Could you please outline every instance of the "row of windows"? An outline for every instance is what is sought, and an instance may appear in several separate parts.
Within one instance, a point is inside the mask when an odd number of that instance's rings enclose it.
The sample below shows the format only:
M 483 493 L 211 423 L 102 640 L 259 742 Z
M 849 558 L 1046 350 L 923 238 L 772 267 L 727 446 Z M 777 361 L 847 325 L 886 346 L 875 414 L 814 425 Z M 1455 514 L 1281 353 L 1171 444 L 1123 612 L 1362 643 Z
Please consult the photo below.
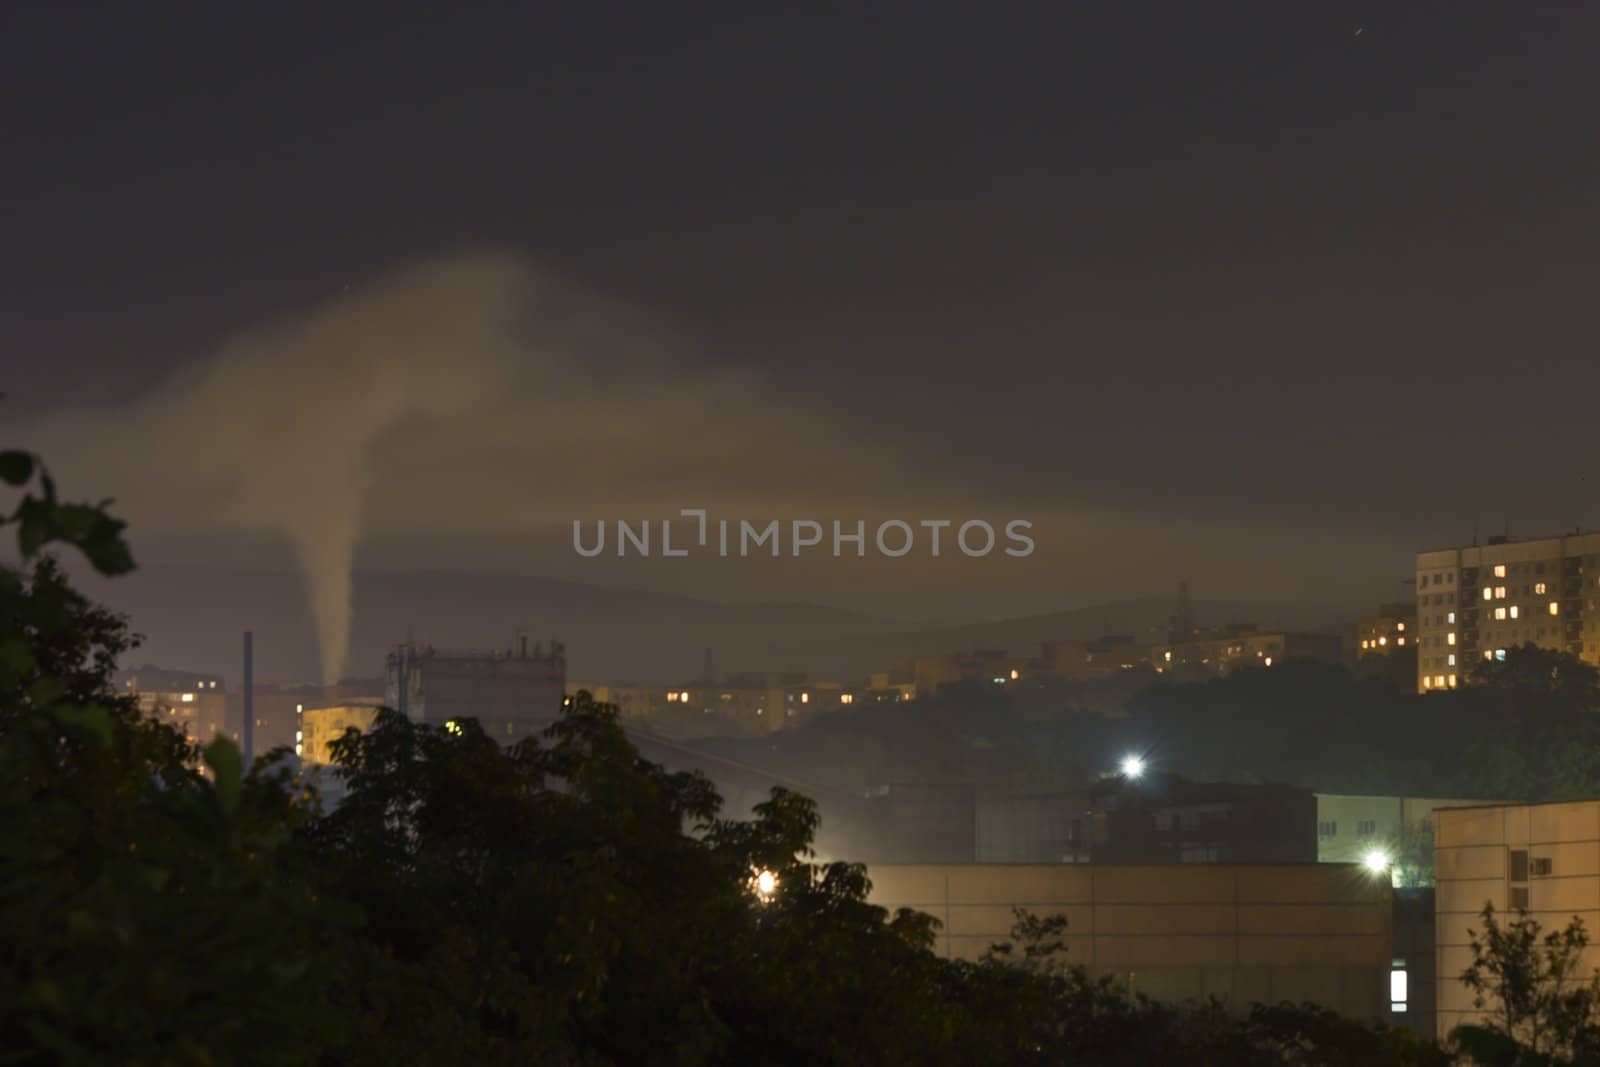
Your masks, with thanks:
M 1322 820 L 1317 823 L 1317 832 L 1319 837 L 1330 837 L 1338 835 L 1338 820 Z M 1361 837 L 1374 836 L 1377 832 L 1377 820 L 1358 820 L 1356 827 L 1356 836 Z

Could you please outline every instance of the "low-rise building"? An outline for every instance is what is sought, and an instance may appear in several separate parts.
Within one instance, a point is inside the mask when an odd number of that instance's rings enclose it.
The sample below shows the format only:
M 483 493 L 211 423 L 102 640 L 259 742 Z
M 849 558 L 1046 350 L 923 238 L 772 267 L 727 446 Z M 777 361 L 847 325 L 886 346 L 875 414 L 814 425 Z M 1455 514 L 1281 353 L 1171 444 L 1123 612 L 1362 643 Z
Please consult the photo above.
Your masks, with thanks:
M 1070 682 L 1112 677 L 1122 672 L 1146 669 L 1151 661 L 1151 646 L 1126 635 L 1107 635 L 1096 638 L 1080 640 L 1062 640 L 1043 642 L 1039 666 L 1046 675 L 1057 680 Z
M 558 643 L 529 645 L 525 637 L 518 648 L 501 652 L 446 651 L 406 643 L 386 658 L 386 703 L 413 720 L 438 726 L 456 718 L 475 718 L 488 735 L 504 743 L 541 732 L 560 717 L 566 693 L 564 648 Z
M 892 910 L 903 906 L 930 914 L 941 922 L 935 949 L 949 958 L 977 960 L 994 944 L 1008 939 L 1018 907 L 1040 917 L 1065 915 L 1066 961 L 1109 976 L 1130 991 L 1168 1002 L 1215 996 L 1233 1010 L 1245 1011 L 1252 1003 L 1315 1002 L 1352 1018 L 1373 1022 L 1393 1022 L 1393 892 L 1387 880 L 1346 865 L 1222 865 L 1171 866 L 1025 865 L 894 865 L 870 864 L 871 902 Z
M 1493 1001 L 1478 1009 L 1472 993 L 1458 978 L 1472 962 L 1471 931 L 1482 930 L 1480 915 L 1487 903 L 1500 913 L 1524 911 L 1549 933 L 1565 928 L 1576 916 L 1592 931 L 1600 929 L 1600 800 L 1446 808 L 1434 812 L 1437 945 L 1437 1035 L 1442 1038 L 1457 1026 L 1491 1017 L 1499 1006 Z M 1600 943 L 1584 948 L 1576 973 L 1587 977 L 1600 967 Z
M 1357 658 L 1370 655 L 1383 655 L 1396 649 L 1416 646 L 1418 629 L 1416 604 L 1395 602 L 1380 605 L 1378 615 L 1357 621 L 1353 648 Z
M 1337 634 L 1277 631 L 1263 632 L 1252 625 L 1239 624 L 1216 631 L 1207 631 L 1192 640 L 1152 646 L 1151 663 L 1159 673 L 1177 676 L 1177 680 L 1196 680 L 1224 675 L 1238 668 L 1249 666 L 1265 667 L 1295 659 L 1307 659 L 1339 664 L 1343 653 L 1343 642 Z
M 1317 793 L 1316 802 L 1317 861 L 1337 863 L 1368 863 L 1390 869 L 1396 886 L 1421 887 L 1434 884 L 1434 820 L 1438 809 L 1475 806 L 1490 802 L 1481 799 L 1433 798 Z
M 153 718 L 180 728 L 192 742 L 204 745 L 220 734 L 238 739 L 238 725 L 230 716 L 228 692 L 220 674 L 176 670 L 148 665 L 122 673 L 118 680 L 124 690 L 136 697 L 141 711 Z
M 348 703 L 304 709 L 298 713 L 300 728 L 296 734 L 295 751 L 305 765 L 327 765 L 333 763 L 332 743 L 345 735 L 346 731 L 353 728 L 362 733 L 372 726 L 380 709 L 380 703 L 377 699 L 356 703 Z
M 1091 862 L 1118 864 L 1271 863 L 1310 863 L 1316 861 L 1316 799 L 1310 791 L 1290 786 L 1190 782 L 1174 776 L 1154 775 L 1134 780 L 1118 780 L 1091 793 L 1092 821 L 1088 827 Z

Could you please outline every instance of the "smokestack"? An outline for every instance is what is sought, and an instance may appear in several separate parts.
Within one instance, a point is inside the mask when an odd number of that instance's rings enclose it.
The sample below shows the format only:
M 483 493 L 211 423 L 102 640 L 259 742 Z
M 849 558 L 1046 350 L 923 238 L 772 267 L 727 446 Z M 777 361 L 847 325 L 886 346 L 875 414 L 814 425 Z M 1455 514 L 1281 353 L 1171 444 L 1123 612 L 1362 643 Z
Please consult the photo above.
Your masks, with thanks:
M 247 771 L 253 761 L 253 635 L 251 631 L 245 631 L 243 637 L 243 703 L 244 723 L 242 737 L 242 742 L 244 765 Z

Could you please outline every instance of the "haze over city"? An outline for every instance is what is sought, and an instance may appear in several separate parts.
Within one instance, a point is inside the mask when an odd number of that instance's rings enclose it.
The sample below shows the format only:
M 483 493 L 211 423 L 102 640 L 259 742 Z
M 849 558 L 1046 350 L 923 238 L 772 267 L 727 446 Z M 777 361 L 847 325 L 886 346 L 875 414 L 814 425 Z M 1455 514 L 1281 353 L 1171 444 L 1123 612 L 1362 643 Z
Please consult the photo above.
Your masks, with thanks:
M 1012 1064 L 1510 1067 L 1600 1064 L 1600 685 L 1600 509 L 1587 465 L 1596 443 L 1600 5 L 1567 2 L 662 5 L 256 4 L 12 3 L 0 17 L 0 1048 L 23 1064 Z
M 178 20 L 36 8 L 14 11 L 6 73 L 12 112 L 0 346 L 21 356 L 7 383 L 6 421 L 126 504 L 149 566 L 309 573 L 307 608 L 326 619 L 345 568 L 490 571 L 739 602 L 806 601 L 897 619 L 969 622 L 1171 594 L 1180 579 L 1217 600 L 1325 604 L 1332 614 L 1395 595 L 1418 545 L 1465 543 L 1479 529 L 1553 534 L 1593 519 L 1561 489 L 1583 478 L 1590 258 L 1583 253 L 1596 159 L 1580 120 L 1595 100 L 1581 44 L 1592 12 L 1448 5 L 1369 13 L 1257 4 L 1225 17 L 1181 6 L 972 17 L 958 8 L 700 19 L 642 12 L 622 23 L 579 13 L 275 17 L 220 12 Z M 695 505 L 753 517 L 1022 516 L 1036 523 L 1036 556 L 989 567 L 916 561 L 750 567 L 575 559 L 567 544 L 571 519 L 668 517 Z M 90 443 L 69 430 L 76 418 L 110 419 L 117 430 Z M 1328 550 L 1344 565 L 1311 573 L 1299 561 Z

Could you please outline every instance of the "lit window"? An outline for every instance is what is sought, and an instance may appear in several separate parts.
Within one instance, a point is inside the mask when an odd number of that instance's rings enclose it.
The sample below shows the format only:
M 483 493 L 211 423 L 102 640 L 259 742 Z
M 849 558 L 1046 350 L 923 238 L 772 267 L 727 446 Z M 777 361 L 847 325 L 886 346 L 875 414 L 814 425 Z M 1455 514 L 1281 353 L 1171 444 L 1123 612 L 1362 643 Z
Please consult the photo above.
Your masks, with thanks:
M 801 693 L 801 703 L 804 704 L 809 703 L 809 693 Z
M 1264 658 L 1264 662 L 1265 666 L 1270 667 L 1273 663 L 1273 658 L 1269 656 Z
M 1445 675 L 1435 675 L 1435 685 L 1442 688 L 1445 684 Z
M 1494 659 L 1500 662 L 1504 662 L 1506 658 L 1506 650 L 1503 648 L 1494 649 Z
M 690 699 L 690 695 L 688 691 L 682 691 L 679 695 L 680 702 L 687 703 Z
M 1505 620 L 1507 616 L 1505 607 L 1499 607 L 1495 609 L 1495 620 Z
M 1405 632 L 1405 623 L 1402 621 L 1397 623 L 1396 627 L 1397 631 L 1401 632 Z
M 1407 972 L 1404 968 L 1404 960 L 1398 960 L 1391 971 L 1390 982 L 1391 1010 L 1395 1012 L 1405 1012 L 1407 1008 L 1407 997 L 1408 991 Z
M 1493 598 L 1493 591 L 1491 587 L 1484 587 L 1483 592 L 1483 598 L 1486 602 Z
M 1387 637 L 1381 637 L 1377 640 L 1380 646 L 1387 646 Z
M 842 693 L 840 696 L 840 703 L 847 705 L 853 703 L 853 694 L 847 693 Z
M 1170 662 L 1172 658 L 1172 652 L 1167 650 L 1164 654 L 1164 658 L 1166 662 Z
M 1452 673 L 1448 677 L 1448 685 L 1452 688 L 1456 687 L 1457 683 L 1457 675 Z
M 1558 602 L 1552 600 L 1548 605 L 1548 613 L 1553 616 L 1558 615 L 1560 610 Z
M 1423 676 L 1423 685 L 1424 689 L 1430 689 L 1432 686 L 1432 679 L 1428 676 Z
M 1506 577 L 1506 566 L 1502 564 L 1494 566 L 1494 576 L 1497 578 L 1502 578 Z
M 1505 599 L 1506 595 L 1506 586 L 1495 586 L 1494 593 L 1495 599 Z
M 185 693 L 181 694 L 181 702 L 193 702 L 195 699 L 195 693 Z
M 1452 653 L 1447 656 L 1447 666 L 1456 666 L 1456 655 Z
M 1368 649 L 1370 646 L 1369 640 L 1363 639 L 1361 647 L 1364 649 Z
M 296 704 L 296 713 L 299 714 L 303 713 L 303 704 Z
M 1452 646 L 1456 644 L 1456 633 L 1452 631 L 1447 634 L 1447 644 Z
M 1510 618 L 1515 619 L 1519 617 L 1519 607 L 1515 605 L 1510 607 L 1509 612 Z
M 1406 638 L 1402 636 L 1396 639 L 1397 646 L 1404 646 L 1406 642 Z
M 298 743 L 303 740 L 303 731 L 296 731 L 295 736 L 295 741 Z
M 1456 623 L 1456 613 L 1452 611 L 1447 614 L 1447 623 L 1452 624 Z
M 1010 672 L 1010 676 L 1011 680 L 1019 680 L 1019 671 L 1014 668 Z
M 1486 661 L 1492 660 L 1494 658 L 1492 650 L 1485 650 L 1483 654 L 1483 659 Z
M 1547 583 L 1541 582 L 1535 584 L 1534 591 L 1536 595 L 1544 595 L 1547 591 Z

